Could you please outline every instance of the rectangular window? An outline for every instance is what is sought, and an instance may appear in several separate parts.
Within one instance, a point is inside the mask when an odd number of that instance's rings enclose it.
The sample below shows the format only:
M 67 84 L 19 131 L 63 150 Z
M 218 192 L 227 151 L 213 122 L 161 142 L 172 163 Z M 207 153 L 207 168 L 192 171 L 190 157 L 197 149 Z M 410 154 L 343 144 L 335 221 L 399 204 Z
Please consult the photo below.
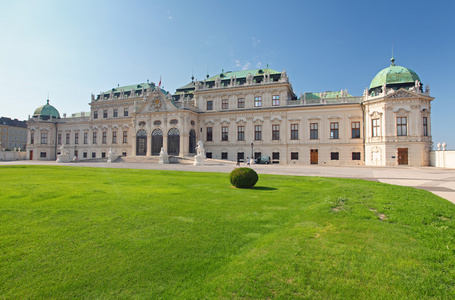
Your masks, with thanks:
M 245 99 L 243 98 L 238 98 L 238 108 L 245 108 Z
M 118 109 L 114 109 L 113 112 L 113 117 L 118 117 Z
M 128 131 L 123 131 L 123 143 L 126 144 L 128 143 Z
M 228 109 L 228 99 L 223 99 L 222 102 L 222 109 Z
M 428 128 L 427 117 L 423 117 L 423 136 L 428 136 Z
M 298 124 L 291 124 L 291 140 L 298 140 Z
M 104 158 L 106 157 L 106 152 L 102 152 L 101 155 L 102 153 L 101 157 Z
M 311 123 L 310 126 L 310 139 L 318 139 L 318 123 Z
M 226 159 L 227 161 L 228 157 L 228 153 L 226 152 L 222 152 L 221 155 L 221 159 Z
M 92 152 L 92 158 L 96 158 L 96 152 Z
M 87 152 L 83 152 L 83 158 L 87 158 L 88 153 Z
M 212 152 L 206 152 L 206 158 L 210 159 L 209 158 L 211 159 L 212 157 Z
M 70 133 L 66 133 L 66 144 L 70 144 Z
M 352 132 L 351 137 L 354 138 L 360 138 L 360 122 L 351 122 L 351 130 Z
M 112 133 L 112 143 L 116 144 L 117 142 L 117 133 L 118 132 L 114 131 Z
M 261 140 L 262 138 L 262 126 L 260 125 L 255 125 L 255 140 Z
M 46 152 L 40 152 L 40 157 L 42 158 L 46 158 L 47 154 Z
M 330 138 L 333 139 L 338 139 L 339 137 L 339 132 L 338 128 L 339 124 L 338 122 L 331 122 L 330 125 Z
M 108 111 L 107 110 L 103 110 L 103 118 L 107 118 L 108 116 Z
M 207 132 L 206 137 L 206 141 L 212 141 L 213 139 L 213 128 L 211 127 L 207 127 L 206 134 Z
M 254 107 L 261 107 L 262 105 L 262 98 L 260 97 L 255 97 L 254 100 Z
M 407 117 L 397 117 L 397 136 L 407 136 Z
M 279 125 L 272 125 L 272 140 L 279 140 L 280 138 L 280 130 Z
M 297 152 L 291 152 L 291 160 L 298 160 L 299 157 L 299 153 Z
M 96 144 L 97 142 L 97 132 L 93 132 L 93 135 L 92 144 Z
M 228 127 L 224 126 L 222 128 L 222 141 L 228 141 Z
M 213 110 L 213 102 L 214 101 L 211 100 L 207 101 L 207 110 Z
M 375 137 L 380 136 L 380 124 L 379 119 L 372 119 L 372 137 Z
M 102 144 L 106 144 L 107 142 L 107 132 L 102 132 Z
M 61 145 L 62 143 L 62 136 L 60 132 L 57 136 L 58 144 Z
M 339 152 L 331 152 L 331 160 L 339 160 Z
M 274 95 L 276 96 L 272 96 L 272 106 L 279 106 L 280 104 L 280 99 L 279 95 Z
M 33 144 L 34 144 L 34 133 L 31 133 L 30 138 L 30 143 Z
M 279 160 L 280 158 L 280 153 L 278 152 L 272 152 L 272 159 L 275 160 Z
M 98 118 L 98 111 L 94 111 L 93 114 L 94 112 L 93 118 L 96 119 Z
M 128 108 L 124 108 L 124 117 L 127 117 L 129 115 Z
M 47 144 L 47 133 L 41 133 L 41 144 Z
M 74 143 L 77 144 L 79 143 L 79 133 L 75 133 L 75 138 Z
M 244 156 L 245 158 L 244 153 L 245 152 L 238 152 L 237 154 L 237 158 L 238 160 L 243 162 L 244 160 Z
M 245 140 L 245 136 L 244 133 L 245 129 L 244 126 L 238 126 L 238 141 L 243 141 Z
M 361 160 L 361 153 L 359 152 L 352 152 L 352 160 Z
M 88 144 L 88 133 L 86 132 L 84 132 L 83 142 L 84 144 Z

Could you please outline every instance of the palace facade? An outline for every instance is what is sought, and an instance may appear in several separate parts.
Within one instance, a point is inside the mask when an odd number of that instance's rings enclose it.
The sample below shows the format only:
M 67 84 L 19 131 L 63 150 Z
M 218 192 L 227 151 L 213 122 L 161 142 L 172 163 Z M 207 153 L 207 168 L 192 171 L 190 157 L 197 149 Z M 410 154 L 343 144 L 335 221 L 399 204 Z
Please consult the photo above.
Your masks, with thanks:
M 57 109 L 48 103 L 38 108 L 28 122 L 27 159 L 55 160 L 61 144 L 78 160 L 85 160 L 105 158 L 110 149 L 123 156 L 158 156 L 162 146 L 173 157 L 195 156 L 196 141 L 203 140 L 207 158 L 232 160 L 244 160 L 248 157 L 269 156 L 274 164 L 364 165 L 393 166 L 398 165 L 429 166 L 429 152 L 432 146 L 431 133 L 431 98 L 428 85 L 424 91 L 419 77 L 413 70 L 395 65 L 393 58 L 390 66 L 377 73 L 362 96 L 354 97 L 345 90 L 333 92 L 295 94 L 286 71 L 278 72 L 269 68 L 234 72 L 224 72 L 200 81 L 194 80 L 177 90 L 173 95 L 152 83 L 144 83 L 116 88 L 91 96 L 90 112 L 61 117 Z

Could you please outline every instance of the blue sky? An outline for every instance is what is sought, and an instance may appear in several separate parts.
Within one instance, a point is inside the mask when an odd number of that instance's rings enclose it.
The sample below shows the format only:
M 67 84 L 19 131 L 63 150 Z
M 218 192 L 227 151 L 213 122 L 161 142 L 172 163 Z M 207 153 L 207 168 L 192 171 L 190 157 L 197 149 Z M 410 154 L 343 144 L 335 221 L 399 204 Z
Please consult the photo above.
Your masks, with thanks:
M 453 91 L 455 84 L 455 22 L 453 16 L 455 1 L 204 1 L 7 1 L 0 1 L 0 35 L 2 39 L 0 50 L 0 86 L 1 116 L 25 119 L 49 97 L 50 101 L 62 114 L 89 111 L 90 94 L 108 90 L 113 87 L 151 81 L 158 83 L 160 76 L 165 89 L 171 92 L 191 81 L 191 75 L 201 80 L 208 73 L 212 76 L 224 70 L 231 71 L 269 66 L 278 71 L 286 69 L 296 93 L 348 90 L 350 94 L 360 96 L 376 74 L 390 64 L 392 44 L 396 64 L 412 69 L 418 74 L 424 85 L 430 84 L 431 94 L 435 99 L 432 103 L 432 134 L 434 143 L 446 141 L 450 149 L 455 149 L 455 115 Z

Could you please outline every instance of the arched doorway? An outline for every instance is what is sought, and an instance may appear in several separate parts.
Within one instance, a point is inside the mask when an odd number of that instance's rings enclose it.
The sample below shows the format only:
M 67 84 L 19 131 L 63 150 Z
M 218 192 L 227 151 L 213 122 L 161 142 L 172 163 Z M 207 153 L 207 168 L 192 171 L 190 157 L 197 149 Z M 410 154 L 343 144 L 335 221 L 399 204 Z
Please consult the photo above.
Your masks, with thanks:
M 179 154 L 180 138 L 180 134 L 178 129 L 176 128 L 171 128 L 168 132 L 168 154 L 171 155 L 177 155 Z
M 163 147 L 163 133 L 161 129 L 154 129 L 152 133 L 152 140 L 151 149 L 152 155 L 159 155 L 162 147 Z
M 195 154 L 196 152 L 196 135 L 195 130 L 191 129 L 189 135 L 189 153 L 191 154 Z
M 136 137 L 136 155 L 143 156 L 141 155 L 146 155 L 147 147 L 147 134 L 145 130 L 143 129 L 142 129 L 138 131 Z

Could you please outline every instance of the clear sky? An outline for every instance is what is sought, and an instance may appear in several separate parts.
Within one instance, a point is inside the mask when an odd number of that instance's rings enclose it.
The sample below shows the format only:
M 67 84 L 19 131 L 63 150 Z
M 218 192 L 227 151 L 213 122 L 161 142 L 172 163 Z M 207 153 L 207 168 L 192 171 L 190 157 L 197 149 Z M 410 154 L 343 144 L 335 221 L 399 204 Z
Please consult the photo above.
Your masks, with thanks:
M 351 95 L 360 96 L 377 73 L 390 65 L 392 44 L 396 64 L 415 70 L 424 85 L 430 84 L 430 95 L 436 98 L 432 103 L 432 134 L 434 143 L 446 141 L 449 149 L 455 149 L 455 111 L 454 106 L 455 70 L 455 1 L 254 1 L 60 1 L 40 1 L 2 0 L 0 4 L 0 86 L 1 116 L 25 119 L 39 106 L 45 104 L 49 93 L 50 103 L 58 109 L 61 115 L 90 110 L 90 96 L 114 87 L 150 81 L 158 83 L 161 75 L 163 87 L 172 93 L 179 87 L 191 81 L 192 74 L 201 81 L 207 73 L 212 76 L 224 70 L 231 71 L 269 67 L 278 71 L 286 69 L 296 93 L 348 90 Z

